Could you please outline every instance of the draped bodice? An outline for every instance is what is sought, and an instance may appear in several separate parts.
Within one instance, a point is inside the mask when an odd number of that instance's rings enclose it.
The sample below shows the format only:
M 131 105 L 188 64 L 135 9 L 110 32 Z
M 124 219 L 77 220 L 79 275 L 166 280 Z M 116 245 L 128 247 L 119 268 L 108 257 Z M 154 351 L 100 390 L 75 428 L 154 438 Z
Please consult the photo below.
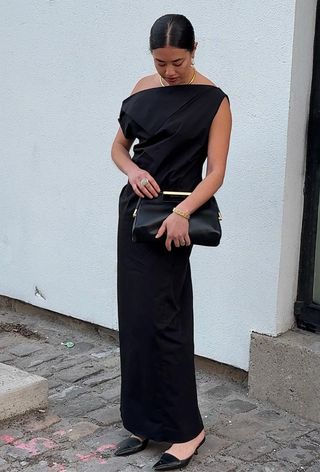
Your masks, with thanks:
M 177 190 L 192 191 L 202 178 L 202 168 L 207 155 L 208 140 L 210 127 L 222 101 L 227 96 L 219 87 L 203 84 L 181 85 L 151 88 L 134 93 L 123 101 L 118 120 L 125 137 L 129 139 L 138 139 L 138 143 L 134 145 L 132 159 L 140 167 L 146 170 L 156 179 L 162 190 Z

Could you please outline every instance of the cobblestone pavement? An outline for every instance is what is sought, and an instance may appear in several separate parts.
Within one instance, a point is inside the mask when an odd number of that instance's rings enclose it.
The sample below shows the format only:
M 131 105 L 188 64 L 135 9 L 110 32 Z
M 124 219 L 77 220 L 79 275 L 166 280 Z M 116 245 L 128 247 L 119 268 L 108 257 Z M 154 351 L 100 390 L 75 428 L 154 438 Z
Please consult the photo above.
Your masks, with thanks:
M 47 378 L 49 383 L 49 407 L 0 424 L 0 471 L 53 472 L 116 472 L 153 471 L 152 466 L 169 444 L 150 442 L 148 448 L 137 454 L 122 458 L 113 456 L 114 445 L 129 434 L 122 426 L 119 414 L 119 388 L 120 384 L 119 351 L 116 335 L 112 331 L 102 330 L 93 325 L 71 321 L 64 316 L 15 313 L 4 309 L 0 310 L 0 361 Z M 210 372 L 197 367 L 197 377 L 200 407 L 206 430 L 206 441 L 193 458 L 186 470 L 193 472 L 292 472 L 297 471 L 320 472 L 320 424 L 307 421 L 278 409 L 270 404 L 248 398 L 246 382 L 235 382 L 225 375 Z M 75 343 L 74 347 L 68 348 L 63 343 L 69 340 Z

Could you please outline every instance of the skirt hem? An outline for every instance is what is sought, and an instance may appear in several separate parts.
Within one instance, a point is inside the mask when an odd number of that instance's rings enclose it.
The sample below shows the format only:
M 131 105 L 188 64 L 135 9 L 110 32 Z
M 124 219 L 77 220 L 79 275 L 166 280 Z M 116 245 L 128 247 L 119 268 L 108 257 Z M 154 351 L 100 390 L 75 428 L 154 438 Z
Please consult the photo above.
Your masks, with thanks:
M 179 435 L 179 437 L 177 436 L 171 436 L 169 437 L 162 434 L 158 434 L 154 435 L 155 434 L 149 434 L 145 431 L 138 430 L 134 428 L 130 428 L 128 424 L 127 424 L 122 420 L 124 428 L 132 434 L 143 437 L 143 438 L 147 438 L 156 442 L 177 443 L 182 443 L 187 442 L 197 437 L 204 428 L 204 425 L 202 425 L 198 432 L 195 433 L 190 436 L 190 435 L 183 436 Z

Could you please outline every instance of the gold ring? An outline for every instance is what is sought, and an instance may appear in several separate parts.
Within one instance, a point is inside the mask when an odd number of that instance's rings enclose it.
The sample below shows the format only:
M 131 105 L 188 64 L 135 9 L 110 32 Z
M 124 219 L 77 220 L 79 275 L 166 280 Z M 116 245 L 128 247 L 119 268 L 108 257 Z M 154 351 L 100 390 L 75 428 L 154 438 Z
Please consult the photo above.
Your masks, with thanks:
M 150 181 L 146 178 L 142 178 L 144 179 L 141 179 L 140 183 L 142 186 L 146 186 L 149 182 Z

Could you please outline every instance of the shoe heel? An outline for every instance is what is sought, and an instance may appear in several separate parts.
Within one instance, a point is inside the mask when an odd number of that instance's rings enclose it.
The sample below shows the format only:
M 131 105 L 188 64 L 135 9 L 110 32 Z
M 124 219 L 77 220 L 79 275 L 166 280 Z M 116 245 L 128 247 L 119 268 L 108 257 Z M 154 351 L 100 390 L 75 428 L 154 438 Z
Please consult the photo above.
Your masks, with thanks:
M 206 437 L 204 437 L 196 449 L 194 453 L 196 456 L 198 454 L 198 450 L 200 447 L 205 441 Z

